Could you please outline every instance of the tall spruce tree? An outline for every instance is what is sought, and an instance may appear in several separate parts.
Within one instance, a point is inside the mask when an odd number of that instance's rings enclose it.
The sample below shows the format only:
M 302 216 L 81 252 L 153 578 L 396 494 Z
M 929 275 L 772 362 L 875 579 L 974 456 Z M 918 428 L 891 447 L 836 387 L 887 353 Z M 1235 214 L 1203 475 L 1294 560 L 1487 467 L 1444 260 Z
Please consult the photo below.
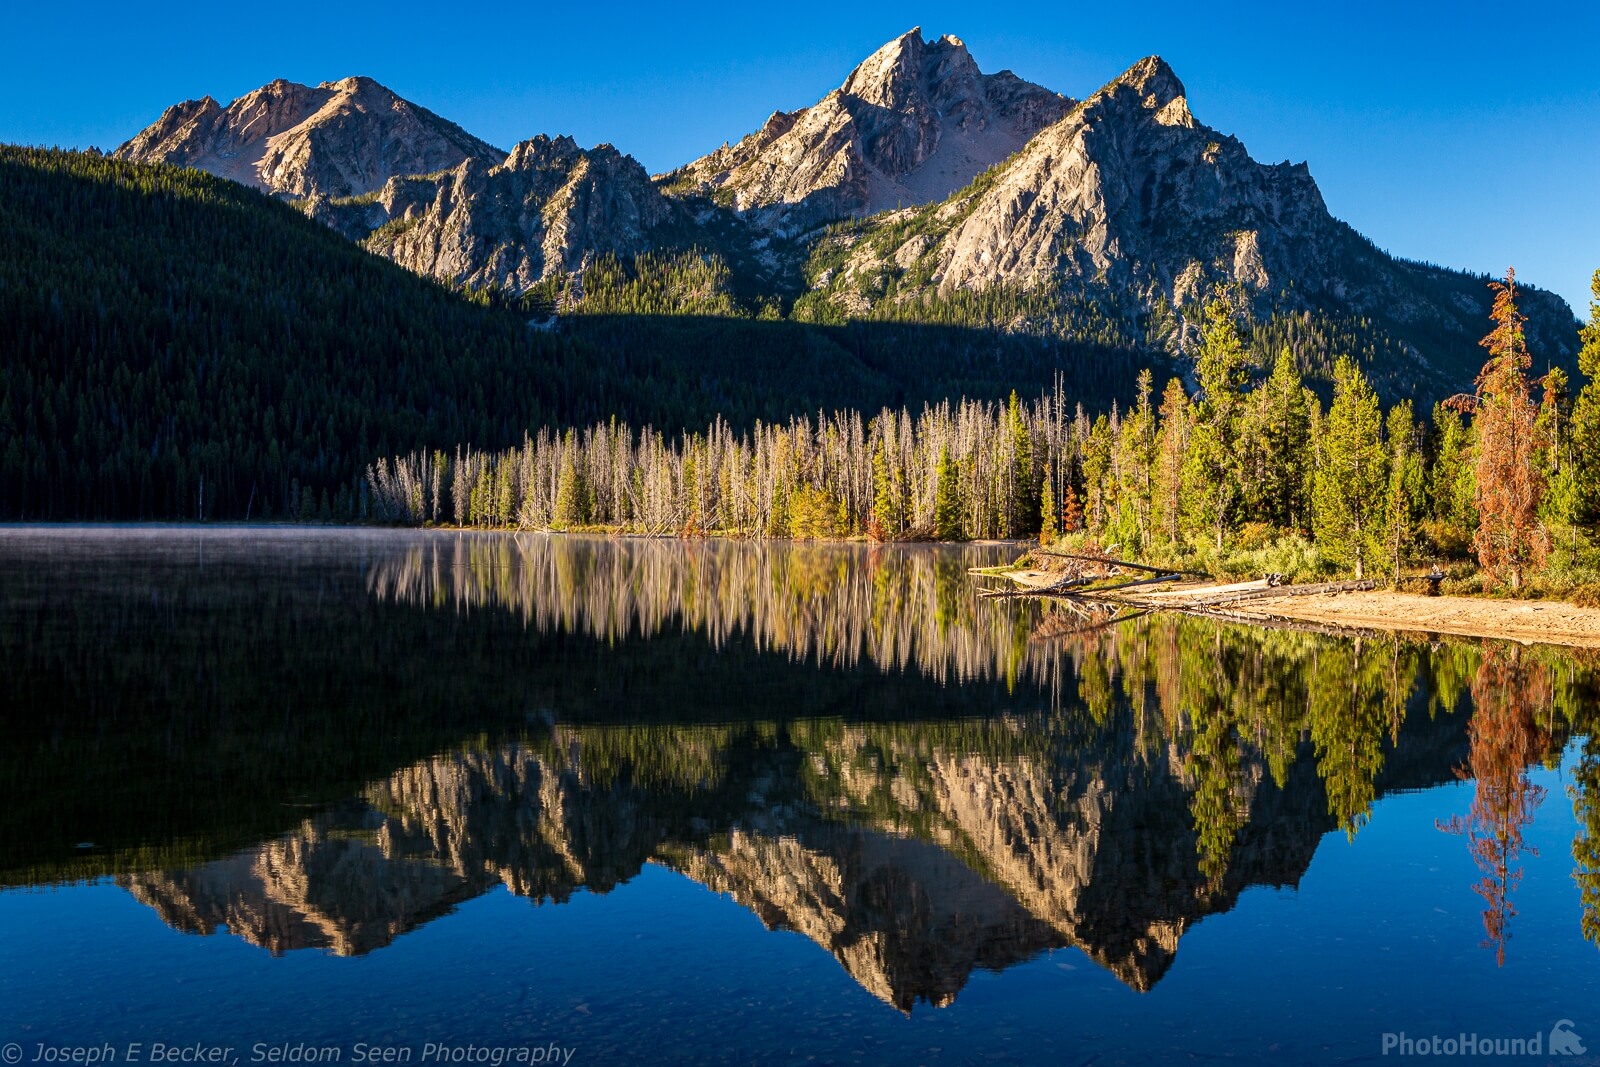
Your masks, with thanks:
M 1053 474 L 1050 464 L 1046 463 L 1041 493 L 1041 515 L 1040 540 L 1041 544 L 1049 544 L 1055 540 L 1059 532 L 1057 509 L 1053 488 Z
M 1587 380 L 1575 399 L 1570 426 L 1573 496 L 1572 514 L 1574 521 L 1591 529 L 1600 525 L 1600 270 L 1596 270 L 1591 283 L 1593 297 L 1588 324 L 1581 331 L 1582 344 L 1579 355 L 1580 370 Z
M 1307 469 L 1311 462 L 1309 406 L 1307 392 L 1288 346 L 1280 349 L 1269 378 L 1250 395 L 1240 441 L 1246 509 L 1248 515 L 1282 528 L 1303 528 L 1309 524 L 1304 491 L 1309 482 Z
M 1313 504 L 1313 529 L 1318 546 L 1332 559 L 1352 570 L 1356 578 L 1364 578 L 1369 567 L 1383 558 L 1384 492 L 1387 478 L 1386 459 L 1382 439 L 1382 418 L 1376 393 L 1352 359 L 1342 356 L 1335 366 L 1334 400 L 1324 421 L 1322 458 L 1314 479 Z
M 1183 482 L 1185 459 L 1188 451 L 1192 422 L 1191 404 L 1180 380 L 1172 377 L 1163 392 L 1153 466 L 1152 526 L 1157 536 L 1165 542 L 1177 542 L 1182 530 Z
M 1476 530 L 1477 518 L 1474 508 L 1476 490 L 1471 429 L 1455 407 L 1441 403 L 1434 406 L 1432 420 L 1433 459 L 1429 472 L 1429 515 L 1452 535 L 1466 544 Z
M 1394 406 L 1387 415 L 1387 434 L 1389 450 L 1389 479 L 1386 494 L 1385 539 L 1388 550 L 1388 571 L 1393 579 L 1398 579 L 1416 542 L 1418 523 L 1425 510 L 1426 501 L 1423 460 L 1411 402 L 1407 400 Z
M 1157 434 L 1156 412 L 1152 404 L 1153 374 L 1148 368 L 1140 371 L 1136 383 L 1136 403 L 1121 422 L 1118 445 L 1119 499 L 1124 510 L 1129 513 L 1137 540 L 1136 547 L 1142 551 L 1151 543 L 1153 472 Z
M 1244 346 L 1239 337 L 1231 305 L 1220 297 L 1207 305 L 1196 369 L 1201 395 L 1196 406 L 1184 471 L 1185 512 L 1193 528 L 1210 530 L 1219 549 L 1236 520 L 1243 495 L 1240 480 L 1240 459 L 1237 448 L 1237 434 L 1244 387 L 1248 380 L 1248 361 Z
M 935 514 L 935 535 L 940 540 L 957 541 L 966 539 L 963 529 L 963 504 L 960 487 L 958 465 L 952 460 L 948 445 L 943 445 L 940 450 L 936 473 Z

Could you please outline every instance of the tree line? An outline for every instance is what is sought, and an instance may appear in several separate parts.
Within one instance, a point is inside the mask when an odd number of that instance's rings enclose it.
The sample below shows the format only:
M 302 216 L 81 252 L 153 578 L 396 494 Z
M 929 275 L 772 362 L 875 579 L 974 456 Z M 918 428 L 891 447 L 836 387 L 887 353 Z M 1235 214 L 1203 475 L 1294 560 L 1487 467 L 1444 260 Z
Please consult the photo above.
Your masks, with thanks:
M 1206 306 L 1191 384 L 1175 376 L 1157 396 L 1150 371 L 1139 374 L 1132 402 L 1092 416 L 1061 385 L 1031 401 L 960 400 L 877 411 L 820 412 L 738 431 L 719 419 L 702 432 L 672 434 L 611 420 L 579 429 L 542 429 L 511 449 L 414 452 L 371 465 L 365 482 L 373 518 L 388 522 L 766 537 L 964 540 L 1081 534 L 1152 559 L 1288 538 L 1315 552 L 1329 567 L 1361 577 L 1392 577 L 1419 555 L 1449 558 L 1473 553 L 1491 579 L 1518 587 L 1544 561 L 1556 532 L 1600 523 L 1600 323 L 1600 271 L 1579 365 L 1589 381 L 1574 397 L 1560 368 L 1533 379 L 1512 271 L 1494 289 L 1487 357 L 1474 392 L 1441 401 L 1422 419 L 1407 399 L 1384 410 L 1370 381 L 1352 358 L 1335 361 L 1331 401 L 1325 406 L 1285 346 L 1265 374 L 1254 371 L 1236 310 L 1222 297 Z
M 458 292 L 373 256 L 287 205 L 233 182 L 184 168 L 126 163 L 87 153 L 0 146 L 0 462 L 0 520 L 147 519 L 361 520 L 363 471 L 373 457 L 472 441 L 491 450 L 515 444 L 530 425 L 581 424 L 618 413 L 642 425 L 697 426 L 719 416 L 741 426 L 825 407 L 909 404 L 955 395 L 1004 397 L 1010 388 L 1047 389 L 1057 367 L 1066 368 L 1069 387 L 1090 404 L 1110 404 L 1149 356 L 1139 351 L 948 324 L 888 323 L 806 324 L 730 314 L 728 269 L 711 256 L 646 255 L 629 264 L 607 259 L 561 284 L 585 293 L 575 312 L 548 318 L 562 285 L 532 294 L 536 309 L 487 292 Z

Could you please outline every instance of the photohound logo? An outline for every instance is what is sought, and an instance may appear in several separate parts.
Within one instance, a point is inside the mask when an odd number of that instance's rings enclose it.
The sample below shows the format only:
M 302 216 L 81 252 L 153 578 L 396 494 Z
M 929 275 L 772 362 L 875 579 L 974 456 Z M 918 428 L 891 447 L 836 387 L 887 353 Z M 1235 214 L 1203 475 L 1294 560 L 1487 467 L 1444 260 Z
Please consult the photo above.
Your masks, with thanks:
M 1483 1037 L 1476 1033 L 1462 1033 L 1448 1037 L 1438 1034 L 1415 1038 L 1403 1032 L 1382 1034 L 1382 1055 L 1439 1057 L 1444 1056 L 1578 1056 L 1587 1051 L 1579 1035 L 1572 1030 L 1573 1020 L 1562 1019 L 1546 1034 L 1541 1031 L 1527 1037 Z
M 1571 1030 L 1574 1023 L 1570 1020 L 1562 1019 L 1554 1026 L 1549 1035 L 1549 1052 L 1553 1055 L 1571 1056 L 1584 1054 L 1586 1049 L 1578 1035 Z

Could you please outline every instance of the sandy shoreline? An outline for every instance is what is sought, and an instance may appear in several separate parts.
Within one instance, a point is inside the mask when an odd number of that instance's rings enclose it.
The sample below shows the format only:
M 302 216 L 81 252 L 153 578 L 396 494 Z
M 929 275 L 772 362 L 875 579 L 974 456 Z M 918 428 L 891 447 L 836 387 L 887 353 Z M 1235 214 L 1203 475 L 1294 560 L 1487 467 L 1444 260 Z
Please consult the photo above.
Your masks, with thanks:
M 1312 596 L 1256 599 L 1229 609 L 1235 615 L 1298 620 L 1353 628 L 1378 629 L 1412 633 L 1477 637 L 1600 649 L 1600 610 L 1554 601 L 1507 600 L 1450 596 L 1430 597 L 1417 594 L 1379 591 Z

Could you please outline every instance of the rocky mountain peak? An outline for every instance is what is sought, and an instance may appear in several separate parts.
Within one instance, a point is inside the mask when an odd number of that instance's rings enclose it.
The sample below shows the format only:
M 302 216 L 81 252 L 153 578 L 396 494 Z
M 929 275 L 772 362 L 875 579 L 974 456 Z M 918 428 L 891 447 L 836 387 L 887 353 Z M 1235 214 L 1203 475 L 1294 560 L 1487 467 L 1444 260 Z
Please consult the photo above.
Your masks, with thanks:
M 705 191 L 731 201 L 733 207 L 780 231 L 800 232 L 833 219 L 937 200 L 970 182 L 977 174 L 1021 148 L 1034 134 L 1067 114 L 1074 102 L 1006 72 L 984 75 L 960 38 L 945 36 L 928 43 L 919 26 L 881 46 L 850 73 L 841 87 L 811 107 L 772 116 L 762 129 L 667 176 L 669 188 Z
M 502 165 L 508 170 L 534 170 L 554 166 L 569 167 L 575 158 L 581 154 L 581 150 L 573 138 L 566 135 L 552 137 L 541 134 L 515 145 Z
M 1144 110 L 1154 112 L 1156 120 L 1164 125 L 1193 127 L 1196 123 L 1188 109 L 1185 87 L 1170 66 L 1157 55 L 1142 59 L 1091 97 L 1089 104 L 1105 104 L 1131 97 Z
M 450 169 L 468 158 L 497 163 L 504 154 L 438 116 L 406 100 L 369 77 L 357 76 L 310 86 L 279 79 L 243 95 L 223 109 L 208 97 L 170 109 L 154 124 L 117 149 L 115 156 L 140 162 L 165 162 L 194 167 L 268 191 L 296 197 L 357 195 L 377 191 L 392 176 Z
M 865 60 L 847 78 L 840 91 L 870 104 L 897 110 L 911 109 L 926 100 L 959 100 L 980 93 L 981 72 L 963 42 L 952 34 L 927 43 L 918 27 L 884 45 Z
M 904 106 L 920 81 L 923 55 L 926 49 L 919 26 L 882 46 L 853 70 L 841 87 L 842 92 L 868 102 L 891 108 Z

